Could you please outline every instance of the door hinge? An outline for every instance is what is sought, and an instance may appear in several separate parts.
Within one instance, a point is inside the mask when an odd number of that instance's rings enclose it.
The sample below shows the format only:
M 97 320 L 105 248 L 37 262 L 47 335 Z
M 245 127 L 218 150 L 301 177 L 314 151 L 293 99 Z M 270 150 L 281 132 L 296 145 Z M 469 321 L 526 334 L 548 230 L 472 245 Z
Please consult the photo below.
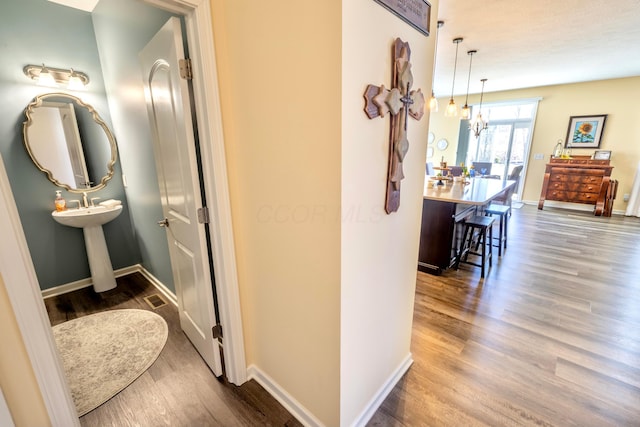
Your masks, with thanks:
M 187 58 L 188 59 L 180 59 L 179 62 L 180 74 L 181 78 L 188 80 L 190 80 L 193 78 L 191 60 Z
M 209 222 L 209 212 L 207 207 L 202 207 L 197 210 L 197 212 L 198 222 L 202 224 L 208 224 Z
M 215 339 L 219 339 L 223 338 L 222 326 L 219 324 L 216 325 L 212 327 L 213 338 Z

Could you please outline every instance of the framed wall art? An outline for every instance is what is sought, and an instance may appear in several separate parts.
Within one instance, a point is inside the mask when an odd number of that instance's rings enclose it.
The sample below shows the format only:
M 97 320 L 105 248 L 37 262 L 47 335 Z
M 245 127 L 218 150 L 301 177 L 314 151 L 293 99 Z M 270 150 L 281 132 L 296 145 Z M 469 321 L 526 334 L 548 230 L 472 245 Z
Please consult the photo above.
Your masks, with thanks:
M 425 0 L 374 0 L 378 3 L 406 22 L 420 32 L 426 36 L 429 36 L 430 30 L 431 5 Z
M 580 116 L 572 116 L 571 115 L 565 144 L 566 147 L 575 148 L 600 148 L 601 139 L 607 115 L 604 115 Z

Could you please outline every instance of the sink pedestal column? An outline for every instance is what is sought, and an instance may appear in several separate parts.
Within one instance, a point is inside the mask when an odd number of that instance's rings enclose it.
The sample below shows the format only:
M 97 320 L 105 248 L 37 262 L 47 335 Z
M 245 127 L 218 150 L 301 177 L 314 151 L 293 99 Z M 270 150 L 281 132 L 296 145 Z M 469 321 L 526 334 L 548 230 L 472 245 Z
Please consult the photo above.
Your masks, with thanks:
M 116 288 L 116 282 L 104 235 L 102 225 L 96 225 L 94 226 L 87 226 L 83 228 L 85 242 L 88 260 L 92 277 L 94 292 L 102 292 Z

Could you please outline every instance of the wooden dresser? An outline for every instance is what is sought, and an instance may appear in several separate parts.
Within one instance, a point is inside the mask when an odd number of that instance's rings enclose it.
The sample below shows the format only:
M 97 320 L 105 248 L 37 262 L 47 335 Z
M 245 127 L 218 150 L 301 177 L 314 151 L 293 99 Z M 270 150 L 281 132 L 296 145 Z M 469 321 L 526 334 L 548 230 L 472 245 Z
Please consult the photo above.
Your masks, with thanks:
M 546 167 L 543 185 L 539 202 L 538 209 L 543 209 L 544 201 L 548 200 L 595 205 L 595 216 L 610 215 L 610 209 L 605 210 L 605 206 L 613 201 L 608 201 L 608 194 L 610 186 L 612 167 L 609 160 L 595 160 L 588 158 L 573 158 L 565 159 L 552 157 Z

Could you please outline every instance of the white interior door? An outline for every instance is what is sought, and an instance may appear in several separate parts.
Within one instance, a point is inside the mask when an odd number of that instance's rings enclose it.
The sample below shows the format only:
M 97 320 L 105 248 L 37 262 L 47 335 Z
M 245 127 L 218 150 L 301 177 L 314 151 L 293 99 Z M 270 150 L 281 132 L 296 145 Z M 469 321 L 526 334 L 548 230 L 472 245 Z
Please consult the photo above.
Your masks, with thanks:
M 148 113 L 154 137 L 154 152 L 163 208 L 165 228 L 169 244 L 171 262 L 182 329 L 215 374 L 219 376 L 222 372 L 219 342 L 213 338 L 212 328 L 216 323 L 216 317 L 205 229 L 205 225 L 198 222 L 198 209 L 203 206 L 200 187 L 190 104 L 188 82 L 180 77 L 179 60 L 184 58 L 180 19 L 172 17 L 139 54 L 144 77 Z

